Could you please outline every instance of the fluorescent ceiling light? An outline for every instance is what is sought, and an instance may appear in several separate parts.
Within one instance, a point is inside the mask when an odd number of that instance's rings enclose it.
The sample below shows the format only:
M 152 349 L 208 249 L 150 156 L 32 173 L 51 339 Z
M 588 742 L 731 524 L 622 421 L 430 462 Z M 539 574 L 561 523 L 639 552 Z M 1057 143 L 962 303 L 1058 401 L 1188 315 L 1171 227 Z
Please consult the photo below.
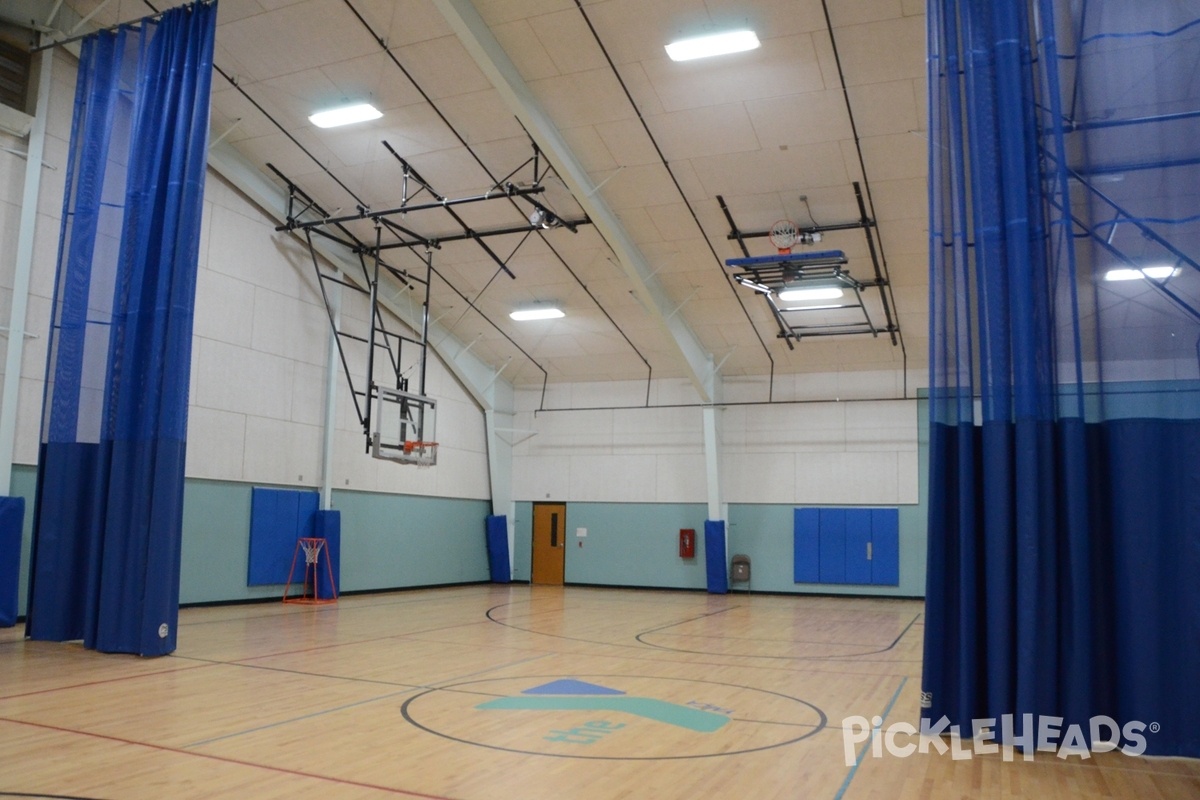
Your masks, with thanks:
M 555 306 L 539 306 L 515 310 L 509 313 L 510 318 L 517 321 L 541 320 L 561 318 L 565 316 L 564 312 Z
M 1145 277 L 1161 280 L 1172 277 L 1180 272 L 1174 265 L 1157 265 L 1149 266 L 1140 269 L 1128 268 L 1116 268 L 1108 270 L 1103 277 L 1105 281 L 1122 281 L 1139 280 Z
M 746 51 L 759 47 L 760 43 L 754 31 L 748 30 L 734 31 L 685 39 L 670 43 L 665 46 L 668 56 L 674 61 L 682 61 Z
M 829 300 L 841 298 L 844 290 L 834 287 L 814 287 L 812 288 L 798 288 L 784 289 L 778 293 L 778 298 L 782 301 L 791 302 L 813 300 Z
M 363 103 L 331 109 L 313 114 L 308 119 L 318 128 L 329 128 L 381 118 L 383 114 L 370 104 Z

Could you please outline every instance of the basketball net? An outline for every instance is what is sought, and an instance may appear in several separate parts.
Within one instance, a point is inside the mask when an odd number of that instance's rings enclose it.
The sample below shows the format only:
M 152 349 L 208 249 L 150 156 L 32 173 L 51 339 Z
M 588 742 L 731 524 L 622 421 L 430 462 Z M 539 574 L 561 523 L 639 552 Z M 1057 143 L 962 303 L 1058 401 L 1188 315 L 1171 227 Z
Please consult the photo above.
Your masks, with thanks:
M 780 255 L 790 254 L 798 238 L 798 229 L 794 222 L 786 219 L 782 219 L 772 224 L 769 234 L 770 241 L 777 249 Z

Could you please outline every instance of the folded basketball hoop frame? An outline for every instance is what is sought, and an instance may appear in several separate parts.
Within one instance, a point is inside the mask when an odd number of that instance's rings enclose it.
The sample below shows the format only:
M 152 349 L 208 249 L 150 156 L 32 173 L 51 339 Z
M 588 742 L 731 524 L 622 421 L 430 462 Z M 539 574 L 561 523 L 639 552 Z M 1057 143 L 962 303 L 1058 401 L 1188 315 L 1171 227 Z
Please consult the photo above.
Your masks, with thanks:
M 366 439 L 365 451 L 377 458 L 428 466 L 436 463 L 437 443 L 435 434 L 436 400 L 426 395 L 430 292 L 434 251 L 450 241 L 473 241 L 511 278 L 516 278 L 508 264 L 531 234 L 552 227 L 562 227 L 573 233 L 589 219 L 564 219 L 535 197 L 545 191 L 543 180 L 553 170 L 534 144 L 532 156 L 481 194 L 452 198 L 443 196 L 385 141 L 383 145 L 401 166 L 401 198 L 398 205 L 378 211 L 359 205 L 353 214 L 330 213 L 298 185 L 269 163 L 268 168 L 286 185 L 288 196 L 285 223 L 275 228 L 302 236 L 307 245 L 354 407 Z M 389 328 L 381 304 L 381 289 L 398 285 L 402 291 L 421 292 L 419 331 L 416 337 Z M 523 224 L 484 230 L 473 229 L 456 209 L 461 206 L 499 200 L 513 204 L 521 213 Z M 365 332 L 355 333 L 339 322 L 338 309 L 329 283 L 366 296 L 370 313 Z M 360 275 L 353 281 L 319 260 L 313 237 L 338 243 L 357 256 Z M 430 236 L 416 232 L 406 218 L 411 214 L 442 209 L 462 231 L 457 234 Z M 357 381 L 346 352 L 348 342 L 366 347 L 365 376 Z M 421 260 L 420 268 L 399 268 L 383 260 L 389 250 L 409 251 Z M 506 258 L 499 255 L 485 240 L 511 234 L 525 235 Z M 351 227 L 369 223 L 373 234 L 369 240 Z M 518 184 L 514 177 L 524 171 L 532 172 L 531 180 Z
M 877 337 L 882 333 L 888 334 L 893 345 L 899 345 L 899 326 L 894 314 L 886 270 L 881 264 L 875 237 L 875 222 L 868 216 L 859 182 L 854 182 L 853 187 L 860 214 L 859 221 L 802 227 L 783 219 L 769 230 L 748 232 L 739 229 L 723 197 L 717 195 L 717 200 L 730 226 L 727 238 L 738 243 L 744 257 L 726 260 L 726 266 L 736 271 L 732 278 L 738 283 L 764 296 L 779 328 L 778 338 L 783 338 L 791 350 L 794 342 L 809 337 L 867 334 Z M 825 232 L 863 230 L 872 264 L 873 277 L 862 279 L 852 276 L 844 253 L 839 250 L 790 252 L 795 244 L 811 244 L 820 240 Z M 778 251 L 775 255 L 752 257 L 745 241 L 756 238 L 769 238 Z M 820 298 L 820 291 L 827 291 L 826 299 L 813 302 L 787 301 L 789 291 Z M 878 291 L 878 311 L 884 319 L 873 319 L 866 298 Z

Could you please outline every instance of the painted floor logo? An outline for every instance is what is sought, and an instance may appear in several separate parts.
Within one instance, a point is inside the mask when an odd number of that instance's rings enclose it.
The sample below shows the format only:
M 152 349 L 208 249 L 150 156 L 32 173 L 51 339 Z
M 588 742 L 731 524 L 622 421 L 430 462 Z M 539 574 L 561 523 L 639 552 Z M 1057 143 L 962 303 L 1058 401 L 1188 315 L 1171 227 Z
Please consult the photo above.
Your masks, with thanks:
M 411 694 L 399 708 L 404 721 L 424 731 L 449 740 L 500 751 L 557 758 L 636 761 L 693 758 L 724 757 L 785 746 L 813 736 L 825 728 L 828 719 L 822 710 L 806 700 L 765 688 L 685 677 L 602 673 L 550 674 L 479 677 L 444 684 Z
M 654 698 L 631 696 L 620 690 L 574 679 L 561 679 L 523 690 L 519 696 L 497 698 L 475 706 L 480 710 L 594 711 L 617 712 L 647 719 L 700 733 L 713 733 L 730 721 L 728 716 L 700 708 L 673 703 Z M 547 741 L 565 741 L 582 744 L 597 741 L 611 731 L 624 726 L 624 723 L 607 722 L 566 731 L 552 731 Z

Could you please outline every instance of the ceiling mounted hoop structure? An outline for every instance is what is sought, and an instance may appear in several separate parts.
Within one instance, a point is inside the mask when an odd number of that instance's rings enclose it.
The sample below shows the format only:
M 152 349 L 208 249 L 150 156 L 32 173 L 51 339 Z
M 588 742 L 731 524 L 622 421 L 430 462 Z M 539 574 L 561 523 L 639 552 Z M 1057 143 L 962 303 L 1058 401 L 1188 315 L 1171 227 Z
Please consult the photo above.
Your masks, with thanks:
M 437 403 L 426 394 L 427 357 L 429 348 L 430 302 L 434 252 L 449 241 L 474 241 L 511 279 L 516 277 L 508 265 L 532 233 L 560 227 L 572 233 L 591 220 L 563 218 L 533 196 L 546 191 L 542 181 L 551 170 L 534 144 L 532 157 L 480 194 L 452 198 L 441 194 L 384 140 L 383 145 L 402 167 L 400 204 L 377 211 L 359 203 L 354 214 L 329 214 L 312 196 L 271 164 L 266 165 L 288 189 L 285 222 L 274 229 L 298 234 L 306 241 L 343 370 L 365 438 L 365 452 L 377 458 L 429 467 L 436 463 L 437 443 L 433 429 Z M 529 206 L 524 224 L 481 230 L 472 228 L 455 207 L 496 200 L 521 201 Z M 381 288 L 421 293 L 420 331 L 415 337 L 388 326 L 381 301 Z M 336 242 L 358 256 L 361 275 L 355 282 L 323 266 L 314 244 L 314 236 Z M 335 293 L 329 284 L 368 296 L 369 318 L 365 332 L 349 332 L 341 322 Z M 413 212 L 443 210 L 462 229 L 459 234 L 428 236 L 414 230 L 405 218 Z M 421 268 L 402 269 L 384 261 L 385 252 L 395 249 L 412 251 L 421 261 Z M 485 242 L 487 238 L 525 233 L 513 251 L 504 259 Z M 346 351 L 348 345 L 366 346 L 365 376 L 356 378 Z M 349 226 L 366 221 L 372 225 L 373 239 L 367 240 Z M 548 378 L 546 370 L 501 329 L 500 333 Z M 522 186 L 511 179 L 528 167 L 533 178 Z
M 799 227 L 785 218 L 764 231 L 743 231 L 738 227 L 724 198 L 718 195 L 716 199 L 730 226 L 727 238 L 738 243 L 745 257 L 726 259 L 725 266 L 736 271 L 733 280 L 765 297 L 779 329 L 776 337 L 783 339 L 790 350 L 801 338 L 869 334 L 876 338 L 882 333 L 888 335 L 893 346 L 901 346 L 900 331 L 889 294 L 889 282 L 880 261 L 874 235 L 876 222 L 868 216 L 859 182 L 853 182 L 853 187 L 860 214 L 859 221 Z M 844 253 L 839 250 L 793 253 L 792 248 L 798 244 L 809 245 L 821 241 L 825 232 L 863 230 L 872 264 L 873 277 L 865 280 L 852 276 Z M 746 241 L 766 237 L 780 252 L 771 256 L 752 256 Z M 881 319 L 873 318 L 866 301 L 876 293 Z M 790 300 L 790 293 L 810 300 Z

